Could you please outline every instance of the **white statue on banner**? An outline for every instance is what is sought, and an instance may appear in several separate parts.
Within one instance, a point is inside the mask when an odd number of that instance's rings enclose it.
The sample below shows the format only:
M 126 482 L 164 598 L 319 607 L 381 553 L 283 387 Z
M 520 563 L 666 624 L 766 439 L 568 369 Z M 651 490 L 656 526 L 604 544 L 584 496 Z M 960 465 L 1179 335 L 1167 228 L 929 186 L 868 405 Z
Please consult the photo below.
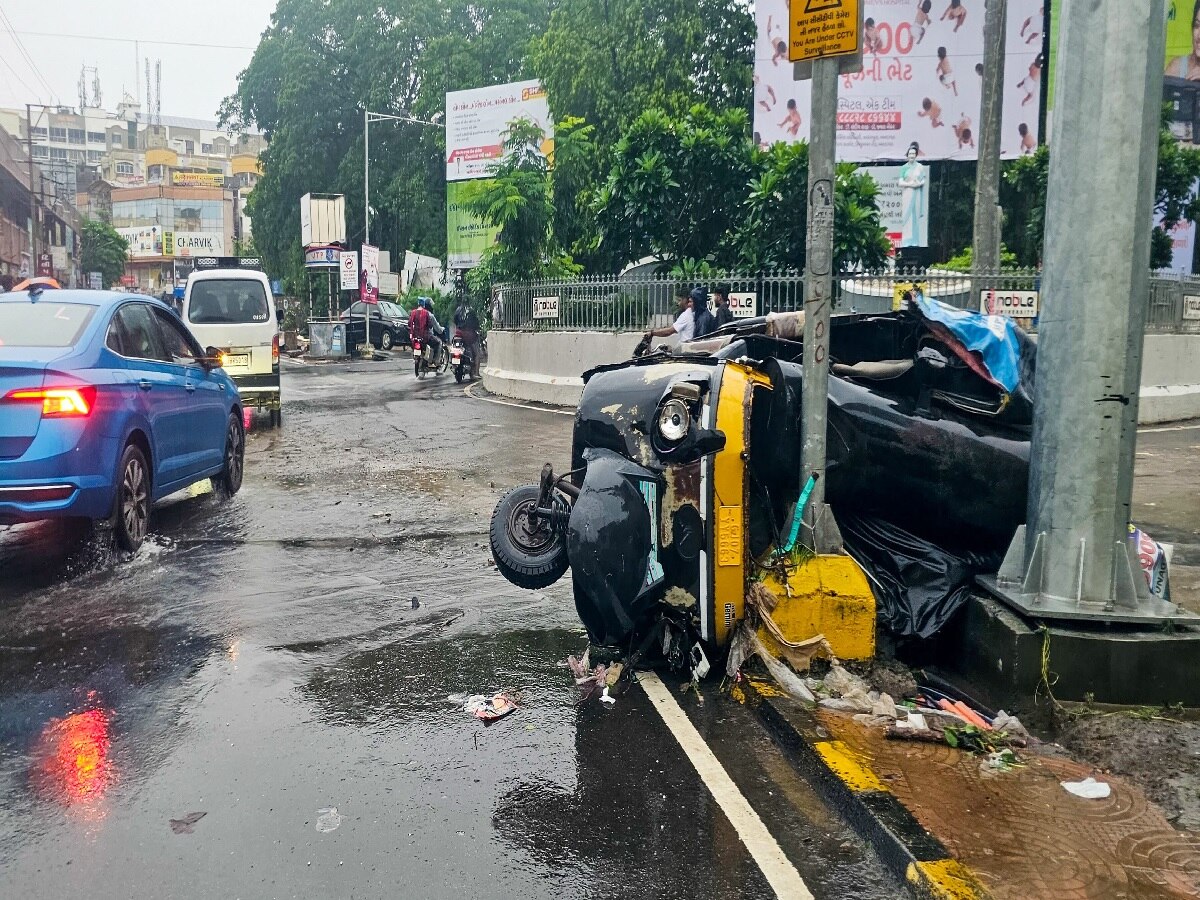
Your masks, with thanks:
M 926 167 L 917 160 L 919 146 L 915 141 L 909 147 L 906 153 L 907 162 L 900 168 L 897 182 L 902 189 L 902 228 L 901 247 L 925 247 L 928 243 L 923 227 L 922 213 L 925 205 L 925 193 L 927 182 Z

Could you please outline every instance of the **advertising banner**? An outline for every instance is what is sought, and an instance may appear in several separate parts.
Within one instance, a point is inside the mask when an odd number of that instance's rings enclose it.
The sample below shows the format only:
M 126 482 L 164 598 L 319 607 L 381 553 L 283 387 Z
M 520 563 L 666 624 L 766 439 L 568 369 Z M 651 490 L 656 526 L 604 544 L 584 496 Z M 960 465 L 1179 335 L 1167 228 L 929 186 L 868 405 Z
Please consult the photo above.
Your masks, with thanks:
M 225 256 L 224 235 L 220 233 L 176 231 L 166 231 L 164 235 L 164 255 L 179 257 L 210 256 Z
M 504 135 L 513 120 L 528 119 L 538 124 L 544 133 L 542 152 L 549 157 L 553 147 L 553 129 L 546 93 L 538 81 L 533 80 L 482 88 L 446 93 L 446 125 L 447 181 L 451 182 L 486 177 L 491 173 L 491 167 L 503 158 Z
M 747 318 L 753 318 L 758 315 L 757 298 L 757 292 L 737 292 L 729 294 L 729 307 L 734 319 Z
M 340 290 L 356 290 L 359 286 L 359 263 L 357 251 L 341 251 L 340 256 Z
M 448 267 L 452 269 L 467 269 L 479 265 L 484 250 L 496 242 L 500 229 L 483 222 L 462 205 L 461 196 L 468 182 L 449 182 L 447 186 L 447 229 Z
M 367 303 L 377 303 L 379 299 L 379 248 L 366 244 L 362 244 L 362 300 Z
M 339 256 L 342 248 L 335 246 L 314 246 L 304 248 L 305 260 L 304 264 L 306 268 L 328 268 L 335 269 L 339 267 Z
M 462 207 L 461 188 L 467 182 L 488 177 L 495 166 L 503 160 L 505 134 L 513 120 L 527 119 L 536 123 L 544 133 L 539 150 L 548 157 L 553 153 L 553 127 L 545 91 L 537 80 L 532 80 L 450 93 L 446 94 L 446 154 L 448 267 L 452 269 L 471 268 L 479 264 L 483 251 L 495 242 L 500 229 L 490 227 Z
M 864 166 L 860 168 L 871 175 L 880 189 L 876 199 L 880 214 L 880 223 L 892 244 L 893 252 L 900 246 L 903 233 L 903 189 L 899 183 L 901 166 Z M 918 234 L 928 235 L 929 199 L 929 190 L 921 190 L 915 195 L 919 198 L 918 217 Z
M 1038 291 L 998 290 L 987 289 L 980 292 L 980 312 L 987 315 L 994 315 L 1012 318 L 1033 320 L 1039 316 L 1039 295 Z
M 838 160 L 859 162 L 903 160 L 910 144 L 917 143 L 921 160 L 975 160 L 982 80 L 984 0 L 863 0 L 863 70 L 840 77 L 837 146 Z M 788 41 L 789 25 L 788 0 L 760 0 L 756 3 L 757 37 L 754 80 L 755 136 L 760 144 L 809 140 L 811 83 L 794 81 Z M 1011 159 L 1036 150 L 1043 63 L 1041 0 L 1010 0 L 1008 7 L 1007 51 L 1003 87 L 1002 158 Z
M 1167 77 L 1180 78 L 1191 81 L 1200 81 L 1200 33 L 1196 32 L 1194 25 L 1200 5 L 1196 0 L 1169 0 L 1166 34 L 1166 57 L 1164 73 Z M 1055 1 L 1056 10 L 1059 0 Z
M 116 228 L 117 232 L 129 242 L 128 254 L 131 259 L 165 256 L 163 248 L 163 231 L 158 225 L 149 226 Z
M 225 179 L 224 174 L 201 172 L 188 172 L 174 171 L 172 175 L 172 183 L 177 186 L 211 187 L 220 188 L 224 187 Z
M 533 319 L 557 319 L 560 314 L 560 298 L 557 296 L 549 296 L 545 297 L 533 297 Z

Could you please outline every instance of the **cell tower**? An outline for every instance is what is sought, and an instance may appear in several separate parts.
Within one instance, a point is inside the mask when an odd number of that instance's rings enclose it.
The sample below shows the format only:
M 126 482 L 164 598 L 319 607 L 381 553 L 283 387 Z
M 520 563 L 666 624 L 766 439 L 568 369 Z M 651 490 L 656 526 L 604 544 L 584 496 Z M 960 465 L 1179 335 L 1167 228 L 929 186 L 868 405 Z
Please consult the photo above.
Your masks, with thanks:
M 152 109 L 151 76 L 151 69 L 150 60 L 147 56 L 145 63 L 146 95 L 146 102 L 148 111 Z M 149 116 L 147 116 L 147 120 L 149 120 Z
M 85 107 L 101 108 L 101 94 L 98 70 L 95 66 L 83 65 L 81 69 L 78 85 L 78 93 L 81 114 Z M 92 93 L 90 103 L 88 97 L 88 73 L 91 73 L 91 89 Z
M 161 59 L 156 59 L 155 64 L 155 93 L 153 105 L 153 123 L 156 128 L 161 125 L 161 78 L 162 72 Z

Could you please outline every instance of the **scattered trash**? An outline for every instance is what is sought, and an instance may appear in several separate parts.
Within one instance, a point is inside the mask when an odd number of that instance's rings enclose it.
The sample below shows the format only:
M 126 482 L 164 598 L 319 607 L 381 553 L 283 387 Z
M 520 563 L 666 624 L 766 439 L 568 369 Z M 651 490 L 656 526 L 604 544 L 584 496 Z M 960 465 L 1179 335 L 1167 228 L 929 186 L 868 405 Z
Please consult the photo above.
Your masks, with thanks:
M 172 831 L 177 834 L 188 834 L 193 833 L 195 824 L 201 819 L 206 816 L 207 812 L 202 811 L 198 812 L 192 812 L 179 819 L 173 819 L 169 820 L 169 824 Z
M 817 700 L 803 680 L 790 669 L 768 652 L 746 619 L 739 625 L 731 641 L 726 670 L 728 677 L 735 679 L 739 677 L 741 668 L 748 659 L 757 656 L 761 661 L 780 688 L 793 697 L 811 703 Z
M 344 817 L 339 814 L 336 807 L 317 809 L 318 816 L 315 825 L 316 832 L 324 833 L 328 833 L 337 829 L 340 825 Z
M 415 596 L 411 598 L 410 605 L 410 609 L 416 609 L 420 608 L 421 604 L 418 598 Z
M 989 753 L 981 765 L 981 771 L 994 771 L 1005 772 L 1017 768 L 1024 767 L 1012 749 L 1004 749 Z
M 473 695 L 456 694 L 448 696 L 448 701 L 462 707 L 464 711 L 474 716 L 489 725 L 507 716 L 517 709 L 518 703 L 516 695 L 508 692 L 502 692 L 491 696 L 479 694 Z
M 617 662 L 606 665 L 598 664 L 592 668 L 590 664 L 590 644 L 581 657 L 569 656 L 565 663 L 574 677 L 576 686 L 580 693 L 577 706 L 599 693 L 601 701 L 609 705 L 615 704 L 616 700 L 610 692 L 616 688 L 625 670 L 624 664 Z
M 1140 529 L 1131 524 L 1128 527 L 1130 541 L 1137 554 L 1151 594 L 1160 600 L 1169 601 L 1171 597 L 1169 581 L 1169 549 L 1164 545 L 1155 541 Z
M 1106 783 L 1096 781 L 1092 776 L 1078 782 L 1061 782 L 1063 788 L 1073 795 L 1085 799 L 1105 799 L 1111 795 L 1111 786 Z

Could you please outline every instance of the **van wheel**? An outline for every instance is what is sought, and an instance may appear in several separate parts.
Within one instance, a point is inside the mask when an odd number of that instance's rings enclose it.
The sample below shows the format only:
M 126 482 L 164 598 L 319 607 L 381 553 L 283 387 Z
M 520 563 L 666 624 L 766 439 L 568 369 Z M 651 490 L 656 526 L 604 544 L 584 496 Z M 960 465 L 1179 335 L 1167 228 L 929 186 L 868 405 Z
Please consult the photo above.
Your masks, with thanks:
M 150 486 L 150 475 L 144 454 L 136 444 L 129 444 L 122 455 L 118 470 L 119 476 L 114 504 L 113 523 L 113 533 L 119 548 L 129 552 L 137 552 L 147 535 L 151 507 Z

